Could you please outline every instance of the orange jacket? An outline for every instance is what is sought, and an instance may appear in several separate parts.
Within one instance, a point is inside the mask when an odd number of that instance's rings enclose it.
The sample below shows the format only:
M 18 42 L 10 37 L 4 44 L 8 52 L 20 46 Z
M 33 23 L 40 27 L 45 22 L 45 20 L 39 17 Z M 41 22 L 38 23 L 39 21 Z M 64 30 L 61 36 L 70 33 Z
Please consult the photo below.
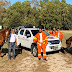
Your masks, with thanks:
M 62 41 L 63 37 L 63 36 L 62 32 L 59 32 L 59 38 L 58 36 L 58 32 L 56 33 L 58 38 Z
M 52 34 L 52 31 L 47 31 L 51 34 Z
M 51 36 L 59 37 L 58 36 L 55 32 L 55 34 L 51 34 Z
M 48 44 L 48 38 L 44 32 L 42 32 L 42 36 L 43 44 Z M 33 39 L 34 42 L 37 42 L 37 44 L 40 44 L 40 36 L 38 32 Z
M 52 34 L 52 31 L 45 30 L 48 32 L 51 34 Z M 57 32 L 58 31 L 54 32 L 57 33 Z
M 52 31 L 45 30 L 48 32 L 51 34 L 52 34 Z

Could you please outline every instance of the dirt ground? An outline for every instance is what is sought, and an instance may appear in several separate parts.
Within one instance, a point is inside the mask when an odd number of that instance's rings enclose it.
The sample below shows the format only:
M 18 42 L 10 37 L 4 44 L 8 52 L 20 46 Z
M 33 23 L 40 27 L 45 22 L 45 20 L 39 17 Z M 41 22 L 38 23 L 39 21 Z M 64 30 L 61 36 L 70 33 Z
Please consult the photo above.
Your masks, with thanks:
M 16 55 L 17 55 L 15 59 L 11 59 L 9 62 L 8 57 L 8 51 L 7 47 L 8 49 L 8 44 L 5 44 L 2 52 L 2 56 L 3 56 L 0 60 L 0 72 L 72 72 L 72 49 L 71 51 L 70 49 L 71 53 L 69 53 L 64 50 L 64 54 L 63 52 L 53 52 L 47 53 L 47 61 L 43 61 L 42 57 L 40 61 L 39 61 L 37 57 L 33 57 L 30 51 L 31 50 L 25 50 L 25 47 L 22 51 L 22 54 L 20 54 L 20 51 L 16 50 Z M 66 47 L 65 42 L 65 40 L 71 36 L 72 35 L 72 31 L 71 33 L 64 31 L 63 32 L 64 36 L 63 41 L 63 45 L 62 43 L 63 47 Z
M 30 52 L 31 51 L 28 51 L 24 49 L 22 51 L 22 54 L 18 54 L 15 60 L 11 59 L 9 62 L 8 58 L 8 54 L 7 54 L 1 59 L 0 60 L 0 72 L 72 72 L 72 55 L 68 53 L 65 51 L 65 54 L 61 52 L 57 53 L 59 52 L 55 52 L 47 53 L 47 61 L 43 61 L 42 57 L 40 62 L 37 57 L 33 57 Z

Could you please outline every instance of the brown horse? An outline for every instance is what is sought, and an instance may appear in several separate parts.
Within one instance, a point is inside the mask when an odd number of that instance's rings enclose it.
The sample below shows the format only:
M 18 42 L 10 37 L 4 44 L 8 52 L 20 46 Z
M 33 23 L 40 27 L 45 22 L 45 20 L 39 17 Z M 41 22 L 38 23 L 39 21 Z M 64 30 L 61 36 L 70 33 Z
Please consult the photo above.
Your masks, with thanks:
M 72 44 L 72 35 L 70 38 L 66 40 L 66 43 L 68 49 Z
M 5 27 L 5 30 L 0 31 L 0 56 L 1 58 L 2 47 L 5 42 L 7 39 L 10 33 L 10 28 L 8 28 L 6 29 Z

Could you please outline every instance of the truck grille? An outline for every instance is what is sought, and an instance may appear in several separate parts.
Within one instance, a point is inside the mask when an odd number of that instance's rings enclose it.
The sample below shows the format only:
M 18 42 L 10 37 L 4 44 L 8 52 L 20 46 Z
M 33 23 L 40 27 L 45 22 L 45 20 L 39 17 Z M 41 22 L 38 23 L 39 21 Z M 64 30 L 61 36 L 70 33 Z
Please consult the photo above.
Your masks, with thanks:
M 60 42 L 60 40 L 55 40 L 51 41 L 47 41 L 51 44 L 59 44 Z

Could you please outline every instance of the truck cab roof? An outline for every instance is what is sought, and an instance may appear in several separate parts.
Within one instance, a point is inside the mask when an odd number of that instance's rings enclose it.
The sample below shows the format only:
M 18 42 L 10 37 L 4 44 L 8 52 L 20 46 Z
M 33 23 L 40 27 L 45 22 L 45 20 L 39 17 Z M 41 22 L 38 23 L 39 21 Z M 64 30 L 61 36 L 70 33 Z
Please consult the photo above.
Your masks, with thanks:
M 20 28 L 22 29 L 33 30 L 39 30 L 39 28 Z

